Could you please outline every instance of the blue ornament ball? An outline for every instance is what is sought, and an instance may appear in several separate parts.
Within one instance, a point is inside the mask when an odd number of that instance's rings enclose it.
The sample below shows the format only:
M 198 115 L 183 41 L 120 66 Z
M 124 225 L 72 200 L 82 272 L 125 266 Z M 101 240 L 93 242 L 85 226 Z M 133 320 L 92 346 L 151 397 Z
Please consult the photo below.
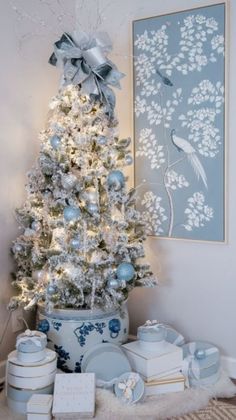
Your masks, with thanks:
M 95 203 L 91 202 L 89 203 L 88 203 L 86 207 L 88 211 L 91 215 L 94 215 L 98 213 L 99 209 L 98 210 L 98 205 Z
M 204 349 L 200 349 L 196 350 L 194 354 L 196 358 L 196 359 L 201 360 L 205 358 L 206 357 L 206 353 Z
M 114 278 L 109 278 L 111 279 L 108 279 L 107 283 L 107 287 L 110 289 L 118 289 L 119 287 L 119 282 L 118 280 Z
M 119 170 L 114 170 L 109 173 L 107 178 L 108 186 L 114 188 L 115 190 L 119 190 L 124 186 L 125 182 L 125 177 L 123 173 Z
M 68 222 L 75 221 L 79 219 L 81 215 L 81 212 L 79 208 L 77 207 L 71 206 L 67 206 L 66 208 L 65 206 L 64 212 L 63 212 L 65 220 Z
M 72 238 L 70 242 L 71 247 L 74 249 L 79 249 L 81 246 L 81 242 L 79 238 Z
M 131 263 L 123 262 L 118 267 L 116 272 L 117 278 L 121 281 L 130 281 L 134 277 L 135 271 L 133 266 Z
M 55 135 L 50 138 L 50 143 L 53 149 L 56 150 L 60 147 L 61 143 L 61 138 L 59 136 Z
M 51 296 L 55 295 L 57 292 L 57 286 L 53 284 L 49 284 L 47 287 L 47 294 Z

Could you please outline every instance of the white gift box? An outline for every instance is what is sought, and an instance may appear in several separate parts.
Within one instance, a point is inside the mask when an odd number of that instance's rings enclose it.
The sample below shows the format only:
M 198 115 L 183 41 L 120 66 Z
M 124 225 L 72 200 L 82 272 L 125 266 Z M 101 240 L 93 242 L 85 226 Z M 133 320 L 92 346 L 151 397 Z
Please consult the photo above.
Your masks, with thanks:
M 52 412 L 56 420 L 63 419 L 77 419 L 81 417 L 94 417 L 95 407 L 95 373 L 73 373 L 71 374 L 57 374 L 55 380 L 54 391 L 53 408 Z
M 132 369 L 142 375 L 146 382 L 152 380 L 157 376 L 174 369 L 182 370 L 181 369 L 183 358 L 183 353 L 182 348 L 176 346 L 167 342 L 154 351 L 150 351 L 149 349 L 141 347 L 139 341 L 136 341 L 122 345 L 122 347 L 130 362 Z
M 28 363 L 41 361 L 45 358 L 46 354 L 45 349 L 40 351 L 31 353 L 27 352 L 17 351 L 17 357 L 20 362 L 24 363 Z
M 178 374 L 166 376 L 162 378 L 149 382 L 145 382 L 145 396 L 157 395 L 166 394 L 164 393 L 179 392 L 184 391 L 185 385 L 185 378 L 183 374 L 179 373 Z
M 34 394 L 29 400 L 27 404 L 27 420 L 46 420 L 51 419 L 52 397 L 51 395 L 35 394 Z

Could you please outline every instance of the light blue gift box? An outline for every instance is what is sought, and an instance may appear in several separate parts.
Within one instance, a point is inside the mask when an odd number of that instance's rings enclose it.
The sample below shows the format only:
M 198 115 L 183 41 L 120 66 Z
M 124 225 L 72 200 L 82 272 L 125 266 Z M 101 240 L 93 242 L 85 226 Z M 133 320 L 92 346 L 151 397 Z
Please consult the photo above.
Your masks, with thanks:
M 165 325 L 166 331 L 166 341 L 170 343 L 178 346 L 182 346 L 185 342 L 183 335 L 182 335 L 176 330 L 172 327 L 168 325 Z
M 220 353 L 218 348 L 209 343 L 205 342 L 198 341 L 186 344 L 182 346 L 184 359 L 185 367 L 188 366 L 188 372 L 184 373 L 188 375 L 190 386 L 195 386 L 193 387 L 204 385 L 205 382 L 210 384 L 217 380 L 220 368 Z
M 47 338 L 46 334 L 43 333 L 38 331 L 34 331 L 26 330 L 25 332 L 18 335 L 17 338 L 16 343 L 16 347 L 17 351 L 24 353 L 35 353 L 44 350 L 47 344 Z M 31 332 L 32 336 L 29 335 Z

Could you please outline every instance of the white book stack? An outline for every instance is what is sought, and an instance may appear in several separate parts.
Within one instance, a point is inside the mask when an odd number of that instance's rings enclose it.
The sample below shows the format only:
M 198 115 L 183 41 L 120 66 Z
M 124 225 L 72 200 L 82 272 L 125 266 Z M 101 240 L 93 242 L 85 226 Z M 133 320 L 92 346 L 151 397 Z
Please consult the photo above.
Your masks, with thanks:
M 12 352 L 8 356 L 6 375 L 6 391 L 8 406 L 17 413 L 26 414 L 27 410 L 27 403 L 33 394 L 53 394 L 53 388 L 56 372 L 57 359 L 55 351 L 45 348 L 46 343 L 45 334 L 34 331 L 27 330 L 25 333 L 18 336 L 16 346 L 17 350 Z
M 184 377 L 181 373 L 183 358 L 183 352 L 182 348 L 170 343 L 165 340 L 167 332 L 165 326 L 155 321 L 147 321 L 146 323 L 138 328 L 138 340 L 125 344 L 122 347 L 130 363 L 133 370 L 141 375 L 145 382 L 146 395 L 153 395 L 169 392 L 184 391 Z

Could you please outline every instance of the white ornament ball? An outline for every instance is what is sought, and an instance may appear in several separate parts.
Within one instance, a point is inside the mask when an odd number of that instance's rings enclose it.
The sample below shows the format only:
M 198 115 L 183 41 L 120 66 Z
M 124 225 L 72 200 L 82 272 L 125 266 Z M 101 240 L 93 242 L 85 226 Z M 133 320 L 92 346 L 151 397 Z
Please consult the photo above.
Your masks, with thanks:
M 46 279 L 47 273 L 45 270 L 36 270 L 32 272 L 32 276 L 33 280 L 38 281 L 44 281 L 42 280 Z
M 17 253 L 22 251 L 23 249 L 22 245 L 18 244 L 14 244 L 13 248 L 12 249 L 14 253 Z

